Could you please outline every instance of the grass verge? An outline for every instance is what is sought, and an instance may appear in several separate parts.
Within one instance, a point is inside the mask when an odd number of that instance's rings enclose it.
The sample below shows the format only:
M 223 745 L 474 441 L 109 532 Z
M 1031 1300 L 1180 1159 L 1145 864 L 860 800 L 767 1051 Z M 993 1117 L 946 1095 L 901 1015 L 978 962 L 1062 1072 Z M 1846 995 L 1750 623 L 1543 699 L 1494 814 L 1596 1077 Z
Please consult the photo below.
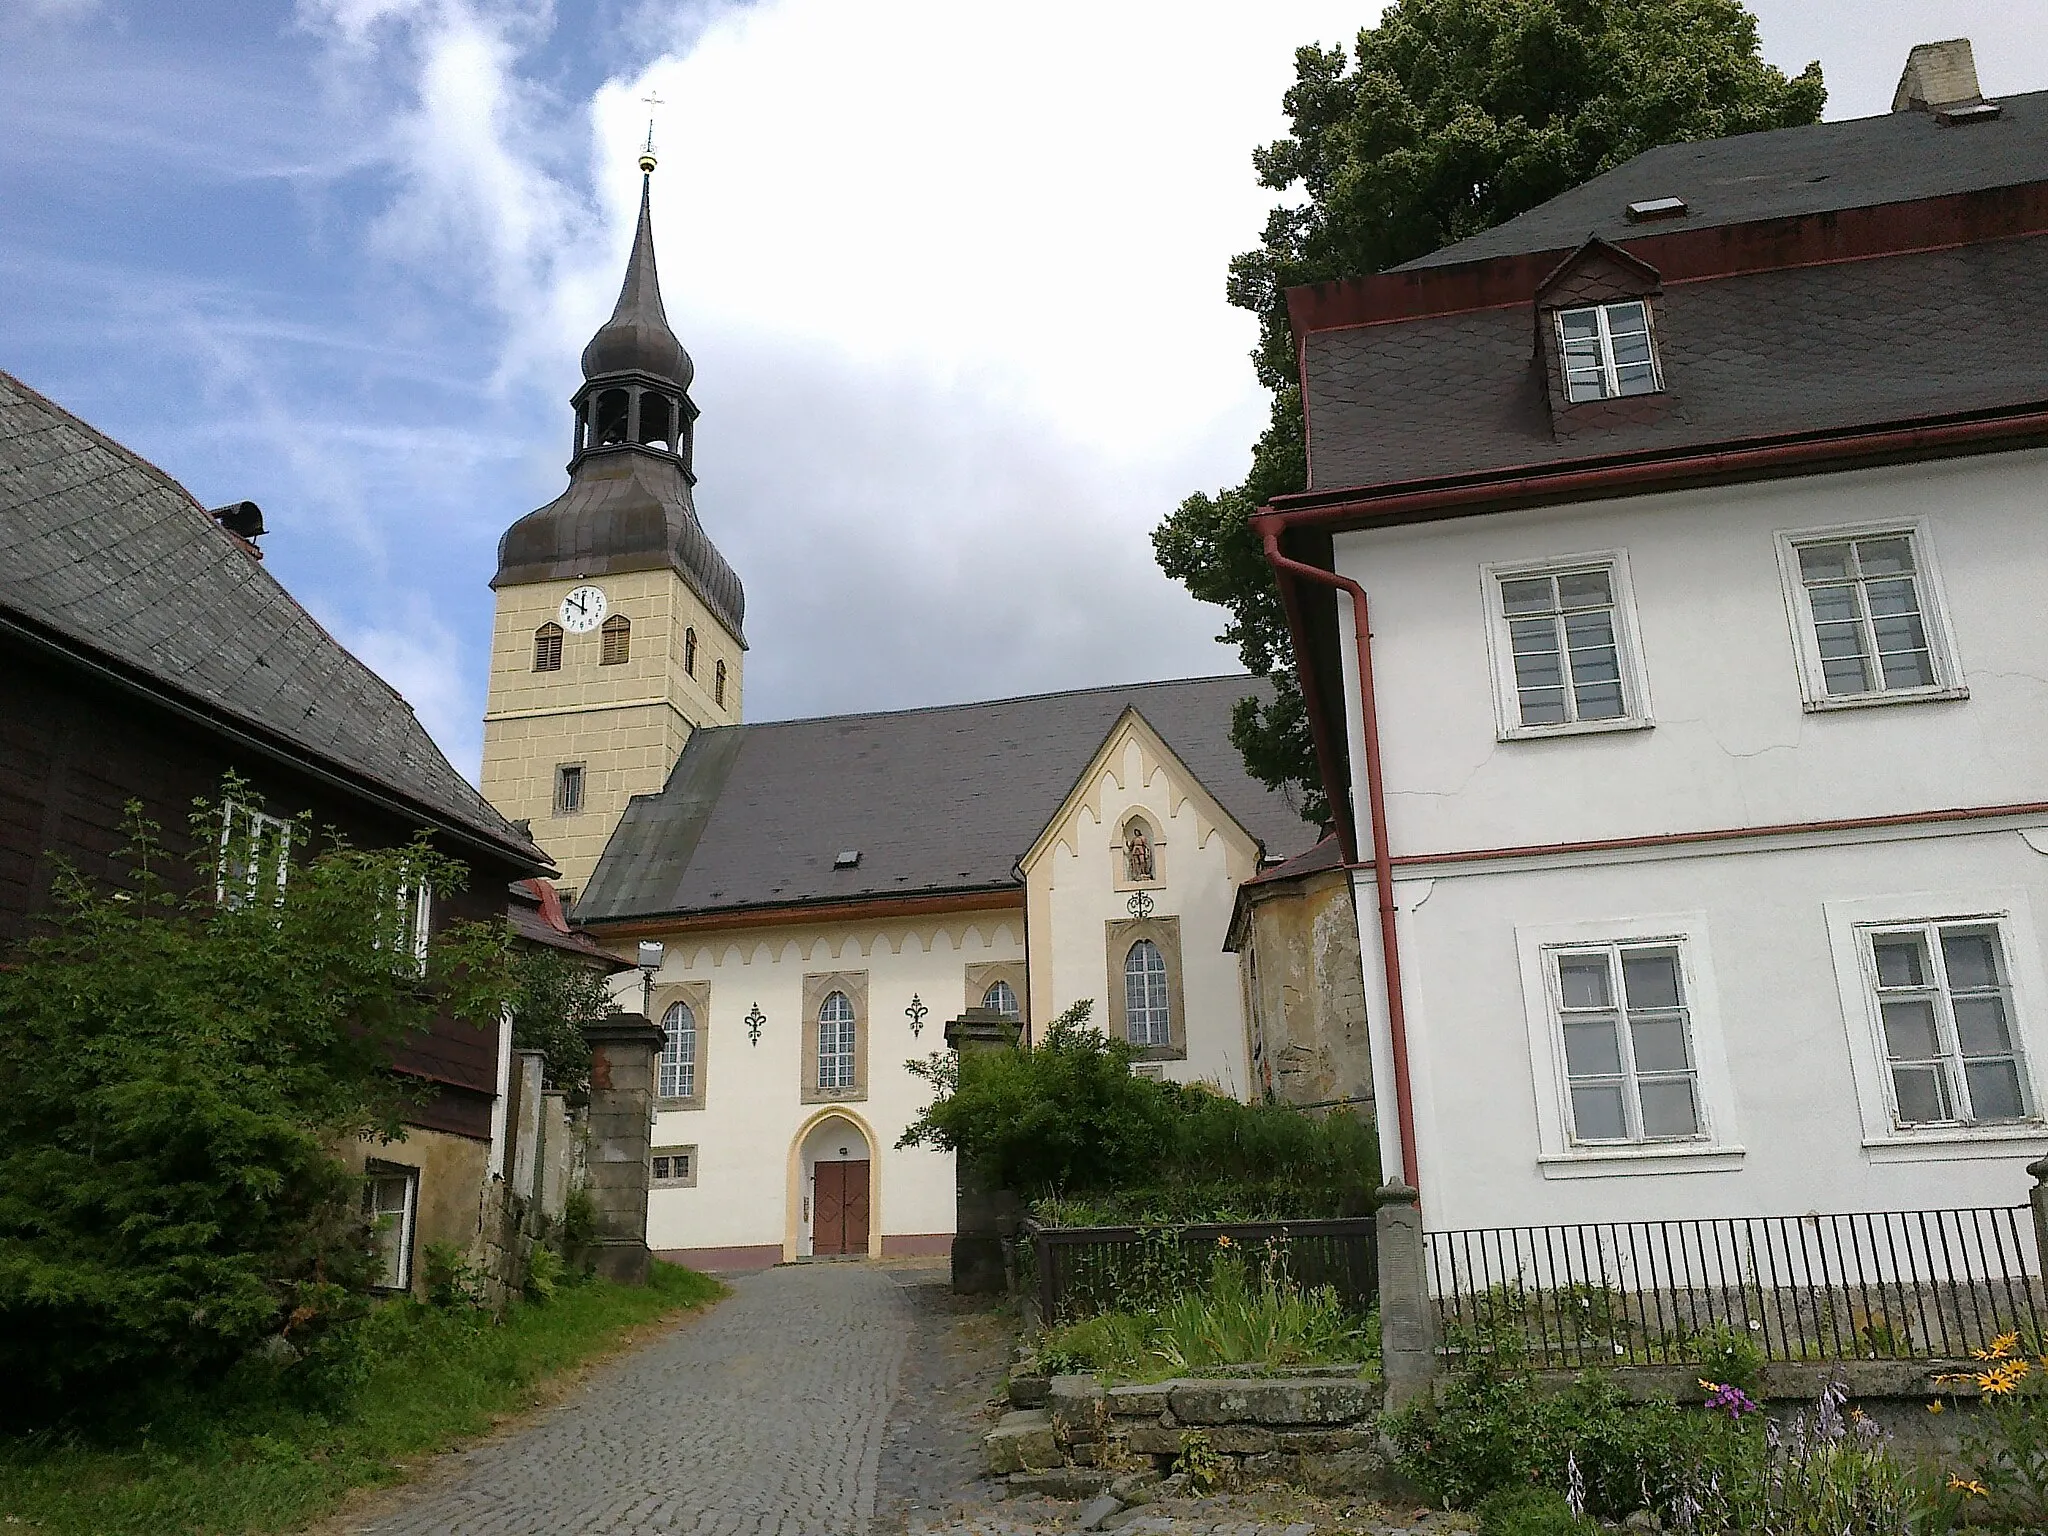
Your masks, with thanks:
M 540 1401 L 549 1378 L 602 1354 L 636 1328 L 706 1304 L 726 1293 L 717 1280 L 657 1261 L 649 1287 L 633 1289 L 598 1280 L 562 1288 L 548 1304 L 517 1306 L 499 1323 L 484 1315 L 397 1303 L 372 1317 L 368 1378 L 344 1410 L 324 1415 L 285 1404 L 187 1399 L 153 1425 L 139 1443 L 119 1449 L 48 1440 L 0 1440 L 0 1514 L 5 1524 L 58 1536 L 106 1536 L 278 1532 L 296 1528 L 329 1512 L 353 1489 L 402 1480 L 413 1460 L 445 1449 Z

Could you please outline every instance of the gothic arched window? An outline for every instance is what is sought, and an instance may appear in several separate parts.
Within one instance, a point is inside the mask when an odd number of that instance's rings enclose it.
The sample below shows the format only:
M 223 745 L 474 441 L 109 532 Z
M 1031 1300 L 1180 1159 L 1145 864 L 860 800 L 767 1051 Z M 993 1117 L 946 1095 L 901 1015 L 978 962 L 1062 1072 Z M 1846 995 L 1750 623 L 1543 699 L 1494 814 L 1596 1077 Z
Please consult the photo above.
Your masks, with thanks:
M 1015 991 L 1006 980 L 998 979 L 986 989 L 981 1004 L 983 1008 L 996 1012 L 1006 1019 L 1014 1021 L 1021 1019 L 1021 1009 Z
M 677 1002 L 667 1009 L 663 1019 L 664 1043 L 660 1058 L 658 1094 L 663 1099 L 686 1099 L 694 1097 L 696 1089 L 697 1021 L 694 1012 L 687 1003 Z
M 696 670 L 697 634 L 693 627 L 686 627 L 684 641 L 683 662 L 686 674 L 694 677 Z
M 615 614 L 605 620 L 601 628 L 601 644 L 600 665 L 612 665 L 625 663 L 630 657 L 630 623 L 624 615 Z
M 714 702 L 722 708 L 725 704 L 727 668 L 724 661 L 720 660 L 716 664 L 714 679 Z
M 535 633 L 533 671 L 552 671 L 561 669 L 562 658 L 563 632 L 559 625 L 551 621 L 539 627 Z
M 1131 1044 L 1140 1046 L 1169 1045 L 1172 1039 L 1171 1033 L 1166 962 L 1158 946 L 1150 939 L 1139 939 L 1127 953 L 1124 968 L 1126 995 L 1126 1029 Z
M 833 990 L 822 1002 L 818 1018 L 818 1087 L 822 1090 L 846 1090 L 855 1087 L 856 1016 L 851 1002 L 843 991 Z

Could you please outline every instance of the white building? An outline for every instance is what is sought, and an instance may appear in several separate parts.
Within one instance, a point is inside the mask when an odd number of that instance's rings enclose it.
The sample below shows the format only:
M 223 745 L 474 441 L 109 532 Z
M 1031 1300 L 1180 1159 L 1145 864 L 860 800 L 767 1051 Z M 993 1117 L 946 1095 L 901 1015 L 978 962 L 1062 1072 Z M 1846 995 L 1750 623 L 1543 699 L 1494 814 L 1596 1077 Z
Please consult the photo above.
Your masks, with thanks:
M 1295 623 L 1306 690 L 1355 873 L 1372 1029 L 1385 1165 L 1416 1183 L 1432 1231 L 1588 1221 L 2019 1205 L 2026 1162 L 2048 1150 L 2048 601 L 2048 92 L 1984 104 L 1968 79 L 1929 108 L 1911 70 L 1894 115 L 1655 149 L 1510 223 L 1392 272 L 1290 294 L 1310 424 L 1311 489 L 1260 516 Z
M 1281 796 L 1250 779 L 1228 737 L 1232 706 L 1264 685 L 1244 676 L 1137 685 L 932 709 L 769 723 L 741 723 L 744 593 L 701 525 L 694 505 L 692 365 L 662 314 L 646 195 L 619 307 L 584 352 L 569 488 L 512 527 L 501 542 L 483 788 L 558 860 L 581 929 L 629 960 L 644 942 L 664 946 L 645 993 L 627 998 L 666 1030 L 651 1175 L 649 1245 L 701 1267 L 728 1268 L 815 1255 L 945 1252 L 954 1226 L 952 1157 L 894 1145 L 932 1093 L 905 1065 L 943 1048 L 943 1023 L 971 1006 L 997 1008 L 1029 1032 L 1085 998 L 1097 1024 L 1131 1041 L 1141 1070 L 1247 1097 L 1266 1086 L 1296 1016 L 1341 1033 L 1329 1010 L 1282 1009 L 1248 1028 L 1252 940 L 1226 954 L 1239 887 L 1263 871 L 1262 902 L 1291 877 L 1273 866 L 1308 851 L 1318 837 Z M 1265 985 L 1284 992 L 1288 959 L 1275 959 Z M 1311 903 L 1325 950 L 1332 913 Z

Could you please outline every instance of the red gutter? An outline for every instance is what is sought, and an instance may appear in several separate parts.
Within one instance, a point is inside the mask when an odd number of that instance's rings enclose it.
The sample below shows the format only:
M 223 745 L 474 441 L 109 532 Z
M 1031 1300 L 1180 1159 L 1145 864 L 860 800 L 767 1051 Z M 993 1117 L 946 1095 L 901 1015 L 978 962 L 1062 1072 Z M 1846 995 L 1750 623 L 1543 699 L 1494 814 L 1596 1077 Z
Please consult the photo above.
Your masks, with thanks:
M 1317 697 L 1308 669 L 1305 635 L 1296 611 L 1297 600 L 1284 576 L 1296 577 L 1348 592 L 1353 606 L 1372 854 L 1389 1014 L 1401 1159 L 1401 1176 L 1410 1187 L 1419 1188 L 1404 1001 L 1393 889 L 1393 866 L 1389 846 L 1371 651 L 1371 635 L 1367 596 L 1361 586 L 1338 573 L 1296 561 L 1280 553 L 1281 520 L 1262 513 L 1258 523 L 1268 561 L 1281 579 L 1282 592 L 1297 631 L 1297 658 L 1305 701 Z M 1326 786 L 1336 787 L 1335 781 L 1325 772 Z
M 1553 501 L 1635 494 L 1723 480 L 1748 480 L 1803 473 L 1860 460 L 1879 462 L 1937 453 L 1993 450 L 2014 440 L 2048 437 L 2048 410 L 2037 406 L 2011 414 L 1938 424 L 1620 461 L 1579 468 L 1532 468 L 1524 472 L 1374 494 L 1371 490 L 1316 493 L 1282 499 L 1266 514 L 1275 533 L 1303 526 L 1355 528 L 1425 521 Z

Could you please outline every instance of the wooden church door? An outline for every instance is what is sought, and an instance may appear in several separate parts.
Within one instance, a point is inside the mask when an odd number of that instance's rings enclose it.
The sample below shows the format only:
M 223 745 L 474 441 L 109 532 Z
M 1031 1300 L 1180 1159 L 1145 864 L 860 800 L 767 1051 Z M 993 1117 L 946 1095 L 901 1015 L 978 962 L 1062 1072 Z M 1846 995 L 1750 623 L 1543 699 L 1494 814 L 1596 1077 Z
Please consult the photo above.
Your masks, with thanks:
M 813 1253 L 816 1257 L 867 1253 L 869 1238 L 869 1162 L 863 1161 L 818 1162 L 815 1166 Z

